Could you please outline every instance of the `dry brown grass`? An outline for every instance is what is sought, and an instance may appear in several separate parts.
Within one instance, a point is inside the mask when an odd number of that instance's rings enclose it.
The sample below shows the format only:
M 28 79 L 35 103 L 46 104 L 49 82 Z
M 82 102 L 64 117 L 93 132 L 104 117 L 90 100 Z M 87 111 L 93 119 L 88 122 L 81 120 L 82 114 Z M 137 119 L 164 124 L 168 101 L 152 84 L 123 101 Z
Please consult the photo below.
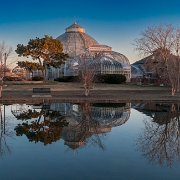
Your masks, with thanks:
M 3 97 L 0 101 L 13 102 L 20 102 L 27 103 L 31 102 L 48 101 L 54 102 L 59 101 L 65 101 L 69 102 L 78 101 L 82 101 L 86 100 L 91 101 L 103 101 L 110 102 L 131 101 L 167 101 L 165 102 L 174 101 L 180 101 L 180 93 L 175 96 L 171 96 L 171 89 L 167 87 L 142 86 L 132 85 L 125 85 L 127 84 L 121 85 L 99 84 L 95 84 L 93 89 L 91 90 L 89 98 L 84 96 L 84 92 L 83 85 L 79 83 L 50 83 L 48 84 L 34 84 L 26 85 L 28 84 L 20 85 L 9 85 L 6 87 L 4 87 L 3 93 Z M 51 88 L 52 94 L 52 98 L 32 98 L 32 89 L 35 87 L 47 87 Z

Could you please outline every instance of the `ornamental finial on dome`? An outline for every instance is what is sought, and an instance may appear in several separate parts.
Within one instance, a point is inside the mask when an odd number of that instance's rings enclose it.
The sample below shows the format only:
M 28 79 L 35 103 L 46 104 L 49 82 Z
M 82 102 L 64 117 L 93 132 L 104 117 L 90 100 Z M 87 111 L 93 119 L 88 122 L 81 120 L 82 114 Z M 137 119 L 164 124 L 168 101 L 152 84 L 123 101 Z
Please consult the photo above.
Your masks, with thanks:
M 85 33 L 85 29 L 81 27 L 81 26 L 76 23 L 78 22 L 74 22 L 72 25 L 67 28 L 66 27 L 66 32 L 76 32 Z

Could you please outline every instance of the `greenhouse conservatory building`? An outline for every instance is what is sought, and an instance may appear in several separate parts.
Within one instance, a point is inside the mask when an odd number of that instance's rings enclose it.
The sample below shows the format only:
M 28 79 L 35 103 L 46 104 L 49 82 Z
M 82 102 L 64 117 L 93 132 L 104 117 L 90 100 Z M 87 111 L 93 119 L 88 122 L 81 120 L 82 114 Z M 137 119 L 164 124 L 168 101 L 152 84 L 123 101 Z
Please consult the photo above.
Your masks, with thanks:
M 65 33 L 56 38 L 63 44 L 63 49 L 65 54 L 66 52 L 69 56 L 69 57 L 65 64 L 63 65 L 59 68 L 54 68 L 52 67 L 48 68 L 47 78 L 49 79 L 53 79 L 64 76 L 77 76 L 80 68 L 80 63 L 82 66 L 82 59 L 91 64 L 94 68 L 94 73 L 97 74 L 122 74 L 126 76 L 127 81 L 130 81 L 131 75 L 131 67 L 128 59 L 124 55 L 117 52 L 114 52 L 110 46 L 100 44 L 93 38 L 87 34 L 86 35 L 85 29 L 81 27 L 76 23 L 75 23 L 70 26 L 71 27 L 66 28 Z

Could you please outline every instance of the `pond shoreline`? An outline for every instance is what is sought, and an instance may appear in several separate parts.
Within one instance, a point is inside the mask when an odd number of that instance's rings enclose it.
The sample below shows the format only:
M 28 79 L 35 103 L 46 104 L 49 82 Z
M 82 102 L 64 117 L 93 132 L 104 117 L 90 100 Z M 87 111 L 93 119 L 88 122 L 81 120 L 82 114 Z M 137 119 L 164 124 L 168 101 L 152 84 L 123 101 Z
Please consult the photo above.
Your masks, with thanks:
M 24 91 L 20 90 L 11 90 L 5 91 L 7 90 L 3 91 L 3 96 L 0 100 L 1 103 L 9 104 L 16 103 L 32 104 L 35 103 L 48 103 L 61 102 L 65 102 L 80 103 L 86 101 L 90 102 L 109 103 L 130 102 L 140 102 L 144 101 L 149 102 L 172 103 L 179 103 L 180 101 L 180 93 L 175 96 L 171 96 L 169 91 L 146 90 L 92 90 L 89 96 L 87 97 L 83 94 L 83 90 L 56 91 L 52 91 L 51 93 L 52 97 L 32 97 L 33 93 L 29 90 Z

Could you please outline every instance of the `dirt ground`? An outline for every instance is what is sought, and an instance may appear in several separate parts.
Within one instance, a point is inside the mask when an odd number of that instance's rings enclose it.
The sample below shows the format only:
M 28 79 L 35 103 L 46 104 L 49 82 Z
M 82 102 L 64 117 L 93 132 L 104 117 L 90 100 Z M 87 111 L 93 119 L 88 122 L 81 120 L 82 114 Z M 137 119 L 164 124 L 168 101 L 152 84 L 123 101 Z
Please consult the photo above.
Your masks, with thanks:
M 41 84 L 19 84 L 17 85 L 13 84 L 3 87 L 3 95 L 0 102 L 19 102 L 23 103 L 32 102 L 49 101 L 53 102 L 62 101 L 70 102 L 74 101 L 78 102 L 86 100 L 90 101 L 116 102 L 124 101 L 128 102 L 133 101 L 160 101 L 164 102 L 175 101 L 180 101 L 180 93 L 175 96 L 171 96 L 171 89 L 168 87 L 141 86 L 123 84 L 125 85 L 109 84 L 95 84 L 90 93 L 89 97 L 84 97 L 84 90 L 82 84 L 78 83 L 61 83 L 53 82 L 55 83 Z M 52 97 L 44 97 L 32 98 L 32 89 L 46 87 L 51 88 L 51 93 Z

